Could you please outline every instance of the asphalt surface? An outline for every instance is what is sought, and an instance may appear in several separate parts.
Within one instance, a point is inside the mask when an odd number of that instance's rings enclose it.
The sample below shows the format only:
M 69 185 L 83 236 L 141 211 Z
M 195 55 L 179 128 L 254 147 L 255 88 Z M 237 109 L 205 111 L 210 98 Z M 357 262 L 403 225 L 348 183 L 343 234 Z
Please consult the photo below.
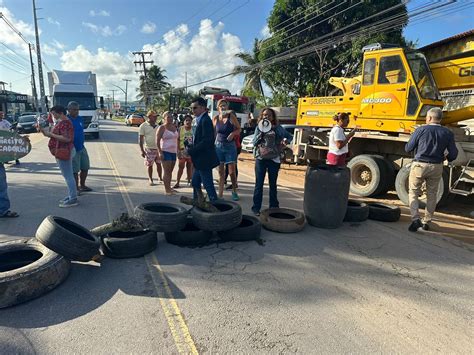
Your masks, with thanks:
M 122 260 L 105 259 L 100 263 L 73 263 L 70 275 L 62 285 L 40 298 L 0 311 L 0 353 L 101 353 L 375 353 L 472 353 L 473 342 L 474 247 L 454 239 L 408 232 L 405 215 L 402 222 L 392 223 L 369 221 L 359 224 L 346 224 L 337 230 L 325 230 L 308 226 L 299 234 L 284 234 L 262 231 L 263 246 L 255 242 L 214 244 L 199 248 L 182 248 L 167 244 L 160 233 L 158 250 L 142 258 Z M 61 210 L 57 203 L 66 193 L 65 184 L 46 146 L 47 140 L 36 134 L 32 135 L 33 151 L 17 166 L 7 167 L 11 207 L 22 215 L 19 219 L 0 220 L 0 242 L 34 236 L 37 227 L 46 216 L 52 214 L 71 219 L 89 228 L 102 224 L 144 202 L 159 201 L 178 202 L 179 196 L 165 197 L 163 185 L 149 187 L 137 142 L 138 129 L 124 126 L 116 122 L 102 121 L 101 139 L 86 141 L 92 165 L 87 184 L 95 190 L 80 197 L 80 206 Z M 280 180 L 279 198 L 281 206 L 302 210 L 303 186 L 288 180 Z M 239 177 L 240 201 L 245 214 L 250 212 L 254 175 L 252 169 L 242 164 Z M 182 188 L 180 193 L 191 196 L 191 188 Z M 466 221 L 465 230 L 473 227 Z

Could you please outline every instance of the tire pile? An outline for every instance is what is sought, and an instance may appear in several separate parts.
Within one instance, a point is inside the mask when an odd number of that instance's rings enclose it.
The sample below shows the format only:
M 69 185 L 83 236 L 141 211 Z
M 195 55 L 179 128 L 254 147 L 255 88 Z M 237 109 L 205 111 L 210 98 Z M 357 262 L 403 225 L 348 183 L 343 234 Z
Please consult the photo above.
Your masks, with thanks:
M 396 222 L 400 219 L 401 211 L 399 207 L 380 203 L 372 202 L 361 202 L 354 200 L 348 200 L 348 204 L 346 212 L 344 217 L 344 221 L 353 223 L 362 222 L 369 219 L 385 222 Z
M 165 203 L 146 203 L 135 207 L 135 217 L 146 229 L 133 232 L 117 231 L 98 236 L 86 228 L 72 221 L 56 216 L 49 216 L 44 219 L 36 231 L 35 238 L 13 241 L 0 244 L 0 309 L 22 303 L 40 296 L 55 288 L 65 280 L 70 271 L 71 261 L 85 262 L 101 259 L 101 254 L 111 258 L 129 258 L 140 257 L 151 252 L 157 248 L 157 232 L 163 233 L 167 242 L 181 246 L 202 246 L 217 238 L 222 241 L 241 241 L 256 240 L 260 238 L 261 228 L 260 220 L 252 216 L 242 215 L 241 205 L 228 201 L 220 201 L 211 203 L 221 212 L 209 213 L 196 208 L 189 210 L 177 204 Z

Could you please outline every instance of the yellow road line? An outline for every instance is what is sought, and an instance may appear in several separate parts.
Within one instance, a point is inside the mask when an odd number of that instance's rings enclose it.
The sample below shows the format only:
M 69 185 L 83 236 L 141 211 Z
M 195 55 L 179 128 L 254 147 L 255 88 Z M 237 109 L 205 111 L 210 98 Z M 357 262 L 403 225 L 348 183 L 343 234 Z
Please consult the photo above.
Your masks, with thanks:
M 194 354 L 199 354 L 185 321 L 162 269 L 155 254 L 152 253 L 144 257 L 159 299 L 160 303 L 175 343 L 179 353 Z M 105 142 L 102 142 L 103 148 L 111 166 L 113 174 L 129 215 L 133 215 L 134 210 L 134 206 L 130 197 L 127 189 L 118 171 L 117 167 Z

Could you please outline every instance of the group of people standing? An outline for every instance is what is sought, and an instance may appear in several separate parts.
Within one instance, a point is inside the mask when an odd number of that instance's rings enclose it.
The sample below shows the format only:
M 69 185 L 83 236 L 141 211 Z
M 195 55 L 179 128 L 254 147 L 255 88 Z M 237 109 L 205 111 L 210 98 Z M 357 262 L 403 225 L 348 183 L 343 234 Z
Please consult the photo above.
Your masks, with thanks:
M 191 103 L 192 115 L 185 115 L 183 126 L 177 127 L 170 112 L 163 113 L 164 123 L 159 126 L 156 121 L 158 116 L 154 111 L 147 112 L 148 120 L 140 126 L 139 135 L 139 142 L 141 153 L 148 173 L 149 185 L 155 185 L 153 177 L 153 166 L 156 165 L 159 179 L 164 184 L 166 196 L 176 194 L 176 189 L 180 187 L 180 182 L 186 168 L 188 185 L 192 185 L 195 199 L 202 198 L 201 185 L 206 190 L 208 198 L 212 201 L 223 198 L 226 178 L 230 177 L 231 198 L 235 201 L 239 201 L 237 177 L 237 157 L 239 152 L 241 133 L 241 127 L 235 112 L 229 109 L 229 103 L 223 99 L 218 101 L 217 105 L 219 113 L 213 117 L 209 117 L 205 98 L 197 97 Z M 280 126 L 274 110 L 266 108 L 261 111 L 258 121 L 266 119 L 272 125 L 269 132 L 261 132 L 256 126 L 254 135 L 255 155 L 256 159 L 255 172 L 256 177 L 252 210 L 256 215 L 260 214 L 263 196 L 263 188 L 265 177 L 268 171 L 270 190 L 270 207 L 279 207 L 277 196 L 277 179 L 280 166 L 280 151 L 282 146 L 292 139 L 291 135 Z M 172 187 L 171 182 L 172 172 L 178 159 L 179 165 L 176 184 Z M 219 175 L 218 191 L 215 189 L 212 170 L 218 167 Z M 270 147 L 277 153 L 273 155 L 262 154 Z

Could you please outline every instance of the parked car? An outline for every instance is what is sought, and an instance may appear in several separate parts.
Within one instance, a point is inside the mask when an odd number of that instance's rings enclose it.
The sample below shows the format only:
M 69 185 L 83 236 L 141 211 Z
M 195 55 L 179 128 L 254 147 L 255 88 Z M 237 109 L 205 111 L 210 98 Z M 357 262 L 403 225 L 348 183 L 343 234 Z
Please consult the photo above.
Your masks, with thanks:
M 36 126 L 35 126 L 37 122 L 36 115 L 24 115 L 19 117 L 17 122 L 13 125 L 19 133 L 36 132 Z
M 145 122 L 145 120 L 143 116 L 138 114 L 129 114 L 131 115 L 126 116 L 125 121 L 126 126 L 134 126 L 134 125 L 138 127 L 139 126 L 143 123 Z
M 24 112 L 20 114 L 20 118 L 22 116 L 28 116 L 32 115 L 36 116 L 40 114 L 39 112 Z

